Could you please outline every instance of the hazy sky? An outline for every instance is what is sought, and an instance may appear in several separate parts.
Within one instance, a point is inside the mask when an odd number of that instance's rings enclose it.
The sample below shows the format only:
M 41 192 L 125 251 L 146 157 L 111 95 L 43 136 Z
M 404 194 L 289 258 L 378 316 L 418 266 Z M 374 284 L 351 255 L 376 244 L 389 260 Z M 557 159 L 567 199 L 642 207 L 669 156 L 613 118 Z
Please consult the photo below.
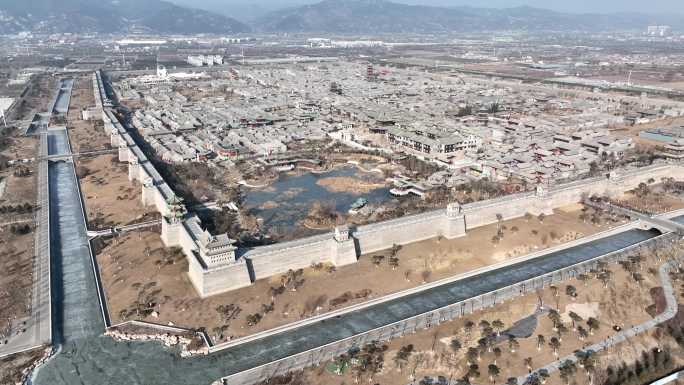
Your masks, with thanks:
M 498 8 L 525 5 L 567 12 L 581 13 L 586 12 L 612 13 L 617 12 L 636 12 L 647 13 L 684 14 L 684 0 L 391 0 L 400 3 L 448 6 L 448 5 L 467 5 L 479 7 L 491 7 Z M 254 10 L 270 10 L 295 5 L 318 2 L 320 0 L 169 0 L 175 3 L 214 10 L 221 9 L 226 13 L 228 7 L 240 8 L 240 12 L 250 8 Z
M 467 5 L 499 8 L 506 7 L 525 5 L 561 11 L 582 13 L 587 12 L 611 13 L 618 12 L 670 13 L 675 12 L 684 14 L 684 0 L 637 0 L 481 0 L 477 1 L 455 0 L 427 0 L 423 1 L 415 0 L 406 0 L 401 2 L 417 4 L 458 5 Z

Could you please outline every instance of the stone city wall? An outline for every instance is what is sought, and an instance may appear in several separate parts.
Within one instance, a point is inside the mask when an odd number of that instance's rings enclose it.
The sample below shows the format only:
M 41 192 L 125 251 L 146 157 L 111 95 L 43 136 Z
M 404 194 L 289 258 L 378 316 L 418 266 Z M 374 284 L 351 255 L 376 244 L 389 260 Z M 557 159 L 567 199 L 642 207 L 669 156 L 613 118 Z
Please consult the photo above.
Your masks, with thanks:
M 684 167 L 673 164 L 663 164 L 643 168 L 610 177 L 599 177 L 570 183 L 553 188 L 548 191 L 527 192 L 461 206 L 461 214 L 450 217 L 445 209 L 436 210 L 425 213 L 358 227 L 352 230 L 350 234 L 356 246 L 357 256 L 388 249 L 395 245 L 403 245 L 441 236 L 450 239 L 466 235 L 467 230 L 498 222 L 497 215 L 501 215 L 504 220 L 519 218 L 529 212 L 534 215 L 542 214 L 551 215 L 555 209 L 580 201 L 583 195 L 606 194 L 613 196 L 621 194 L 652 178 L 658 181 L 663 177 L 673 177 L 677 179 L 684 179 Z M 244 252 L 241 257 L 248 259 L 254 272 L 253 278 L 260 279 L 283 273 L 290 269 L 309 267 L 312 263 L 325 262 L 333 263 L 334 238 L 332 233 L 328 233 L 285 243 L 255 248 Z
M 101 77 L 98 71 L 93 77 L 93 86 L 95 95 L 99 96 L 96 103 L 101 112 L 105 132 L 110 135 L 111 145 L 119 149 L 118 154 L 119 161 L 128 163 L 128 176 L 130 181 L 139 181 L 142 185 L 141 201 L 147 206 L 154 206 L 159 213 L 163 216 L 161 238 L 166 247 L 180 247 L 187 258 L 189 263 L 188 275 L 199 295 L 203 297 L 250 285 L 252 281 L 248 269 L 246 260 L 241 259 L 225 265 L 216 267 L 207 267 L 198 253 L 198 240 L 192 232 L 203 232 L 201 228 L 197 226 L 190 228 L 188 221 L 197 220 L 192 218 L 179 220 L 168 219 L 173 214 L 170 208 L 173 202 L 180 202 L 175 194 L 161 176 L 154 166 L 144 154 L 110 109 L 103 107 L 102 100 L 106 100 L 106 95 Z
M 267 278 L 276 274 L 284 273 L 290 269 L 294 270 L 309 267 L 313 264 L 331 262 L 332 256 L 332 247 L 334 240 L 332 234 L 326 234 L 324 235 L 311 237 L 300 240 L 256 248 L 248 251 L 241 256 L 248 260 L 253 279 L 257 280 Z
M 358 250 L 361 255 L 371 253 L 390 248 L 394 245 L 404 245 L 436 237 L 442 235 L 446 226 L 447 218 L 445 209 L 440 209 L 425 213 L 358 227 L 352 234 L 358 245 Z

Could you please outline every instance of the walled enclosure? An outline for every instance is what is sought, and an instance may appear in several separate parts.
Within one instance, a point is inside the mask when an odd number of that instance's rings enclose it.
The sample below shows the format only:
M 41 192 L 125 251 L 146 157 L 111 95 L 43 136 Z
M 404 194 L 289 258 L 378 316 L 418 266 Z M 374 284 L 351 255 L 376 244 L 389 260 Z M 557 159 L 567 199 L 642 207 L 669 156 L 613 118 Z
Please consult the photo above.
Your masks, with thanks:
M 603 195 L 614 196 L 636 187 L 651 178 L 673 177 L 679 180 L 684 179 L 684 168 L 678 164 L 662 164 L 569 183 L 546 190 L 540 187 L 536 192 L 527 192 L 464 205 L 453 203 L 446 208 L 392 220 L 351 228 L 340 226 L 333 232 L 282 243 L 248 249 L 237 249 L 226 235 L 212 235 L 202 229 L 200 220 L 195 216 L 187 215 L 185 207 L 144 154 L 110 108 L 100 71 L 93 74 L 93 86 L 96 97 L 97 108 L 101 109 L 105 130 L 111 137 L 111 144 L 119 149 L 119 160 L 128 163 L 129 179 L 138 181 L 143 184 L 142 200 L 145 205 L 153 205 L 163 216 L 161 237 L 167 247 L 181 247 L 189 262 L 189 278 L 200 296 L 205 297 L 247 286 L 257 280 L 284 273 L 291 269 L 305 268 L 318 263 L 329 263 L 339 267 L 355 263 L 361 255 L 387 249 L 395 245 L 403 245 L 441 236 L 450 239 L 465 236 L 469 229 L 497 222 L 499 213 L 505 220 L 522 217 L 526 214 L 552 214 L 554 209 L 580 201 L 583 195 Z
M 662 177 L 684 178 L 684 167 L 670 164 L 643 168 L 632 172 L 589 179 L 555 187 L 547 191 L 541 188 L 534 192 L 523 193 L 465 205 L 450 204 L 448 208 L 388 221 L 357 227 L 348 232 L 350 241 L 354 242 L 355 255 L 351 255 L 351 250 L 345 252 L 342 260 L 338 259 L 340 255 L 335 253 L 339 247 L 337 239 L 340 229 L 333 233 L 320 235 L 274 245 L 259 247 L 244 251 L 238 250 L 239 255 L 247 261 L 254 275 L 252 279 L 261 279 L 293 269 L 309 267 L 312 263 L 328 262 L 339 266 L 355 262 L 358 256 L 387 249 L 395 245 L 404 245 L 440 236 L 451 239 L 467 235 L 467 230 L 497 222 L 497 213 L 505 220 L 522 217 L 528 212 L 534 215 L 542 214 L 552 214 L 554 209 L 579 202 L 583 196 L 596 194 L 614 196 L 636 187 L 651 178 L 658 180 Z

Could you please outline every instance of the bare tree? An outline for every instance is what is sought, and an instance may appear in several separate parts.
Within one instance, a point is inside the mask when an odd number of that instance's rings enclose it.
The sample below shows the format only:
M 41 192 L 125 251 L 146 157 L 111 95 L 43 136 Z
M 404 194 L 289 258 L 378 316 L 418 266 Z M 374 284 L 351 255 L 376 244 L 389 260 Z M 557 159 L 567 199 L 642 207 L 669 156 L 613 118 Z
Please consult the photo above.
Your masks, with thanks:
M 541 350 L 541 348 L 545 343 L 546 341 L 544 336 L 540 334 L 537 337 L 537 350 Z
M 549 342 L 549 345 L 553 351 L 554 356 L 558 356 L 558 350 L 560 349 L 561 343 L 559 339 L 555 337 L 552 337 Z

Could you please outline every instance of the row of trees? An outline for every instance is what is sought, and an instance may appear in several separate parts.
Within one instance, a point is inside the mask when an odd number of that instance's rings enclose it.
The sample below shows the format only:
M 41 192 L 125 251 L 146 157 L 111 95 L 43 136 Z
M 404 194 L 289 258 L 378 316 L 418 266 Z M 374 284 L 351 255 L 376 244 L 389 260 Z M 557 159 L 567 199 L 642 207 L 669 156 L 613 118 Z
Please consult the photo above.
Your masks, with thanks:
M 483 200 L 499 197 L 507 194 L 506 190 L 502 184 L 497 182 L 491 181 L 487 178 L 477 179 L 466 183 L 455 186 L 456 190 L 461 192 L 466 196 L 461 200 L 464 204 L 473 202 Z
M 493 361 L 486 367 L 489 380 L 493 383 L 498 379 L 500 372 L 497 362 L 503 353 L 502 347 L 497 346 L 505 326 L 500 320 L 491 321 L 481 320 L 478 325 L 481 335 L 476 347 L 471 347 L 465 352 L 468 368 L 461 381 L 469 384 L 471 379 L 480 377 L 481 372 L 479 363 L 485 353 L 493 353 Z M 554 356 L 558 356 L 565 336 L 570 332 L 570 328 L 563 323 L 560 312 L 552 308 L 547 315 L 553 326 L 553 336 L 537 335 L 537 348 L 540 352 L 544 347 L 548 347 Z M 594 374 L 595 368 L 595 361 L 592 353 L 578 353 L 577 364 L 571 361 L 564 362 L 560 367 L 560 376 L 567 384 L 577 374 L 577 365 L 586 371 L 588 376 Z M 601 327 L 598 318 L 590 317 L 585 320 L 578 313 L 570 311 L 568 315 L 571 323 L 571 329 L 582 342 Z M 586 285 L 592 274 L 597 277 L 602 276 L 607 279 L 607 266 L 601 264 L 590 274 L 583 274 L 580 280 Z M 516 352 L 520 345 L 515 337 L 508 335 L 508 353 Z M 548 372 L 540 371 L 533 376 L 532 383 L 543 383 L 549 376 Z M 476 325 L 471 320 L 466 320 L 464 324 L 465 335 L 470 338 Z M 565 295 L 573 298 L 577 298 L 577 288 L 572 285 L 565 285 Z M 452 351 L 457 354 L 463 346 L 458 339 L 453 339 L 450 345 Z M 554 285 L 549 288 L 556 299 L 556 307 L 559 308 L 560 289 Z M 533 367 L 532 357 L 525 357 L 523 363 L 531 372 Z M 517 378 L 508 378 L 506 384 L 517 384 Z
M 271 298 L 271 302 L 266 304 L 262 304 L 258 312 L 253 313 L 246 316 L 247 325 L 251 327 L 256 325 L 261 322 L 266 314 L 273 312 L 275 309 L 275 305 L 277 297 L 283 294 L 287 291 L 297 291 L 305 282 L 303 269 L 298 269 L 296 270 L 290 269 L 280 277 L 280 284 L 275 286 L 270 286 L 268 293 Z
M 497 230 L 496 234 L 492 238 L 492 243 L 496 245 L 503 239 L 505 234 L 505 230 L 508 230 L 507 226 L 503 225 L 504 218 L 502 214 L 498 213 L 496 214 L 497 224 Z M 543 223 L 546 217 L 545 213 L 540 213 L 537 217 L 540 223 Z M 528 212 L 523 216 L 528 223 L 534 216 Z M 554 241 L 558 236 L 557 232 L 551 231 L 549 234 Z M 514 226 L 510 229 L 512 233 L 517 233 L 519 230 L 518 226 Z M 546 244 L 548 239 L 545 234 L 542 238 L 543 243 Z M 533 235 L 537 235 L 538 233 L 536 230 L 532 230 Z
M 656 347 L 647 352 L 642 352 L 641 357 L 628 366 L 625 362 L 618 366 L 609 366 L 606 371 L 603 385 L 636 385 L 646 383 L 673 370 L 675 364 L 670 351 L 667 347 L 664 348 Z
M 220 340 L 224 339 L 224 335 L 225 331 L 229 328 L 230 324 L 233 320 L 237 319 L 242 310 L 239 305 L 231 304 L 224 305 L 222 304 L 215 308 L 219 322 L 222 325 L 211 329 L 216 339 Z
M 11 205 L 0 206 L 0 214 L 28 214 L 34 212 L 35 206 L 27 202 L 23 204 Z
M 472 105 L 468 104 L 458 108 L 456 113 L 456 117 L 464 117 L 472 115 L 475 111 Z M 493 102 L 487 106 L 482 107 L 480 110 L 483 110 L 491 114 L 495 114 L 502 110 L 502 105 L 498 102 Z
M 32 232 L 32 227 L 28 224 L 21 224 L 17 225 L 11 225 L 10 230 L 13 234 L 18 235 L 24 235 L 28 234 Z
M 381 372 L 384 366 L 385 360 L 385 354 L 388 349 L 388 345 L 374 341 L 365 345 L 360 349 L 355 347 L 351 349 L 345 354 L 342 355 L 335 360 L 335 364 L 340 368 L 351 368 L 356 383 L 359 383 L 361 379 L 366 378 L 372 385 L 374 376 Z M 394 360 L 402 365 L 406 363 L 413 352 L 413 345 L 408 345 L 400 350 L 395 357 Z

